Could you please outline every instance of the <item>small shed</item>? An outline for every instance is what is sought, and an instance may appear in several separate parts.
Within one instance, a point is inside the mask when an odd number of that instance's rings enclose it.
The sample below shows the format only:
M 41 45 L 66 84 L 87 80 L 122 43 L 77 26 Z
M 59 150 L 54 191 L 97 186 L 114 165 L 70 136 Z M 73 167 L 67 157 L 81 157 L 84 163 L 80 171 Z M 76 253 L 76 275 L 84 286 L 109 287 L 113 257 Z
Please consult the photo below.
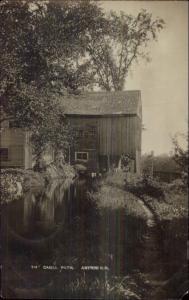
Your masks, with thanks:
M 29 132 L 21 128 L 15 127 L 14 121 L 6 121 L 2 123 L 0 133 L 0 169 L 7 168 L 17 168 L 30 169 L 35 164 L 35 160 L 32 151 Z M 53 159 L 53 152 L 49 150 L 44 154 L 44 158 L 47 163 L 51 162 Z
M 24 168 L 26 169 L 31 167 L 31 158 L 32 154 L 31 152 L 31 148 L 29 144 L 29 137 L 28 135 L 23 129 L 19 128 L 14 128 L 10 126 L 9 122 L 5 121 L 1 128 L 0 137 L 0 167 L 3 168 Z
M 142 121 L 142 115 L 141 92 L 137 90 L 133 90 L 131 91 L 101 92 L 86 92 L 76 96 L 69 96 L 61 100 L 64 110 L 74 134 L 74 144 L 69 148 L 68 159 L 71 164 L 81 164 L 85 166 L 89 172 L 102 172 L 114 167 L 118 167 L 121 157 L 128 156 L 133 163 L 133 171 L 139 173 L 141 168 L 141 143 Z

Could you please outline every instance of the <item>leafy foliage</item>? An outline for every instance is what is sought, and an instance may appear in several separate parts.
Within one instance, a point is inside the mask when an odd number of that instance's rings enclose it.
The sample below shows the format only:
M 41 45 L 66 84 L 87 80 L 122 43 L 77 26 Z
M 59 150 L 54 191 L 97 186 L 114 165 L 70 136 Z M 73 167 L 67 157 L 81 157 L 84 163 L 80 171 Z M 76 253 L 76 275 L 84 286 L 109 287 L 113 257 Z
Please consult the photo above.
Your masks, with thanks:
M 146 195 L 159 199 L 164 199 L 165 195 L 163 185 L 157 179 L 153 179 L 151 176 L 147 175 L 142 175 L 144 176 L 133 176 L 131 180 L 127 180 L 125 186 L 127 190 L 139 196 Z
M 20 199 L 23 195 L 22 186 L 24 179 L 24 178 L 23 174 L 14 169 L 12 173 L 10 172 L 2 172 L 1 170 L 0 177 L 0 189 L 1 195 L 0 204 L 8 203 L 14 200 Z
M 87 63 L 79 61 L 83 53 L 83 46 L 86 30 L 92 26 L 92 20 L 98 17 L 99 10 L 96 6 L 88 1 L 74 2 L 66 1 L 59 3 L 52 1 L 47 2 L 34 0 L 28 1 L 15 1 L 3 0 L 0 6 L 0 22 L 1 27 L 0 42 L 2 46 L 1 73 L 1 85 L 0 90 L 2 95 L 9 96 L 8 92 L 15 87 L 19 88 L 21 83 L 34 83 L 37 87 L 41 88 L 45 86 L 60 90 L 60 86 L 74 90 L 83 84 L 86 85 L 87 75 Z
M 163 183 L 168 182 L 172 182 L 177 179 L 179 179 L 182 177 L 182 173 L 180 168 L 176 162 L 173 154 L 168 155 L 168 154 L 157 155 L 155 156 L 151 154 L 144 154 L 142 157 L 141 165 L 143 174 L 152 176 Z
M 126 77 L 134 61 L 136 61 L 140 58 L 145 58 L 149 61 L 149 56 L 145 49 L 151 40 L 157 40 L 158 32 L 164 28 L 164 21 L 159 18 L 153 19 L 152 15 L 145 10 L 142 10 L 136 17 L 122 12 L 118 14 L 112 11 L 109 16 L 103 20 L 100 32 L 95 30 L 90 32 L 89 37 L 89 41 L 87 44 L 87 51 L 91 59 L 93 68 L 94 68 L 96 81 L 100 87 L 106 90 L 123 90 Z
M 35 153 L 39 154 L 49 145 L 63 149 L 68 146 L 69 140 L 65 138 L 70 136 L 67 124 L 63 115 L 63 110 L 58 98 L 68 93 L 78 93 L 81 89 L 86 88 L 95 81 L 102 88 L 108 90 L 119 90 L 123 89 L 125 79 L 132 64 L 137 58 L 145 56 L 143 49 L 149 41 L 157 38 L 157 34 L 164 26 L 164 21 L 158 18 L 153 20 L 152 15 L 143 10 L 136 17 L 122 13 L 118 15 L 112 12 L 108 17 L 103 13 L 102 9 L 96 1 L 45 1 L 32 0 L 28 1 L 20 0 L 3 0 L 0 4 L 0 24 L 1 28 L 0 37 L 1 52 L 0 71 L 0 103 L 3 113 L 1 117 L 1 121 L 13 118 L 18 126 L 30 130 Z
M 176 163 L 179 167 L 182 172 L 183 176 L 183 179 L 186 184 L 187 184 L 188 180 L 188 169 L 189 163 L 188 165 L 189 159 L 189 155 L 188 142 L 188 138 L 185 137 L 185 138 L 187 142 L 187 147 L 185 150 L 179 143 L 178 138 L 176 135 L 173 139 L 174 153 L 173 159 L 174 159 Z
M 3 0 L 0 5 L 0 24 L 1 28 L 0 39 L 1 50 L 0 75 L 0 80 L 1 122 L 12 119 L 15 121 L 15 125 L 25 128 L 30 131 L 35 153 L 38 155 L 49 145 L 63 149 L 68 145 L 69 130 L 63 114 L 63 110 L 57 96 L 68 93 L 73 92 L 86 85 L 90 82 L 91 75 L 88 71 L 89 64 L 80 59 L 83 53 L 83 46 L 85 33 L 94 23 L 92 20 L 98 16 L 99 9 L 94 3 L 87 1 L 76 2 L 64 1 L 60 3 L 53 1 L 39 1 L 35 0 L 27 1 L 14 0 L 16 1 Z

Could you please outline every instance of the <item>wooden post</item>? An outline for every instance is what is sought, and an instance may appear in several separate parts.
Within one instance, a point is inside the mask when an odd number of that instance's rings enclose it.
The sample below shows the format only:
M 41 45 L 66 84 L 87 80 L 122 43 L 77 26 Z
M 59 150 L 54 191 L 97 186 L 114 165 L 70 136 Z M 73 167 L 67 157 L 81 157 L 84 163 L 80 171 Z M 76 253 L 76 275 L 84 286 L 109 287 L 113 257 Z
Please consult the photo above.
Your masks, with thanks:
M 107 157 L 108 159 L 108 171 L 110 171 L 110 155 L 108 153 Z
M 69 154 L 68 152 L 69 160 L 68 162 L 70 166 L 71 159 L 70 148 L 70 146 L 69 146 L 68 150 Z
M 154 167 L 154 151 L 151 151 L 151 175 L 153 179 Z

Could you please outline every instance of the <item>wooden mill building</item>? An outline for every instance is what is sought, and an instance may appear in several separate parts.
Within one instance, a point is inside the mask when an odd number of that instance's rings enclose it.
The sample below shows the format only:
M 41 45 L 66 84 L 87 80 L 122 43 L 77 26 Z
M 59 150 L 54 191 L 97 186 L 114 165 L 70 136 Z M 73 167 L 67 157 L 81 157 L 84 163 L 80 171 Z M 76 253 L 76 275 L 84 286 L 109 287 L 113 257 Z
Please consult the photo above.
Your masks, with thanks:
M 133 163 L 133 171 L 140 174 L 141 156 L 141 130 L 142 118 L 141 95 L 140 91 L 121 91 L 117 92 L 85 92 L 76 96 L 68 96 L 60 99 L 65 113 L 72 129 L 74 138 L 74 142 L 70 147 L 67 159 L 72 165 L 83 165 L 89 173 L 95 172 L 96 173 L 106 171 L 113 166 L 118 167 L 119 162 L 122 155 L 128 155 Z M 32 168 L 32 156 L 31 147 L 28 134 L 21 129 L 12 127 L 7 122 L 1 132 L 1 145 L 0 149 L 1 163 L 1 167 L 5 168 L 9 167 Z M 46 156 L 48 162 L 53 161 L 53 154 L 51 150 Z
M 100 172 L 106 171 L 112 167 L 118 167 L 119 162 L 122 155 L 127 155 L 133 161 L 133 171 L 139 173 L 140 173 L 141 158 L 141 144 L 142 116 L 141 92 L 133 90 L 135 91 L 101 92 L 89 92 L 76 96 L 70 96 L 67 98 L 62 100 L 64 110 L 67 117 L 73 130 L 74 138 L 74 145 L 71 146 L 68 156 L 71 164 L 82 164 L 91 172 Z

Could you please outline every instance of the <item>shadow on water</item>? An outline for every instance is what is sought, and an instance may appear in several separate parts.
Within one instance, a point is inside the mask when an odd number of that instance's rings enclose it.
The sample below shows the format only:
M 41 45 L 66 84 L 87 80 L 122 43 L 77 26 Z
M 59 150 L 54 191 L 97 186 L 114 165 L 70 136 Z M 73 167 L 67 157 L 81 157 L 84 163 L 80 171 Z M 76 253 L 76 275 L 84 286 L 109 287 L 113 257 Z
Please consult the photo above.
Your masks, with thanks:
M 25 298 L 26 294 L 34 298 L 47 297 L 56 290 L 57 297 L 66 298 L 72 289 L 71 285 L 78 286 L 78 278 L 83 279 L 84 272 L 80 270 L 83 265 L 99 265 L 102 260 L 99 248 L 99 237 L 100 215 L 94 202 L 89 199 L 88 192 L 94 188 L 91 179 L 77 179 L 74 183 L 69 184 L 59 181 L 54 181 L 47 186 L 45 190 L 39 191 L 29 190 L 21 200 L 14 201 L 3 207 L 2 212 L 2 240 L 3 258 L 2 275 L 3 295 L 15 298 Z M 74 272 L 70 272 L 69 266 L 74 267 Z M 86 290 L 83 285 L 82 290 Z
M 156 237 L 158 233 L 156 226 L 150 226 L 144 219 L 131 216 L 125 214 L 125 209 L 109 210 L 99 210 L 94 200 L 88 195 L 96 189 L 96 179 L 80 178 L 71 183 L 59 181 L 54 181 L 41 191 L 29 190 L 22 199 L 14 201 L 3 207 L 2 212 L 2 243 L 3 255 L 2 278 L 3 294 L 5 298 L 31 299 L 51 298 L 70 299 L 84 298 L 88 299 L 100 297 L 105 299 L 106 291 L 106 281 L 108 275 L 106 271 L 82 271 L 83 266 L 108 266 L 110 276 L 124 276 L 136 269 L 146 273 L 157 267 L 157 263 L 161 262 Z

